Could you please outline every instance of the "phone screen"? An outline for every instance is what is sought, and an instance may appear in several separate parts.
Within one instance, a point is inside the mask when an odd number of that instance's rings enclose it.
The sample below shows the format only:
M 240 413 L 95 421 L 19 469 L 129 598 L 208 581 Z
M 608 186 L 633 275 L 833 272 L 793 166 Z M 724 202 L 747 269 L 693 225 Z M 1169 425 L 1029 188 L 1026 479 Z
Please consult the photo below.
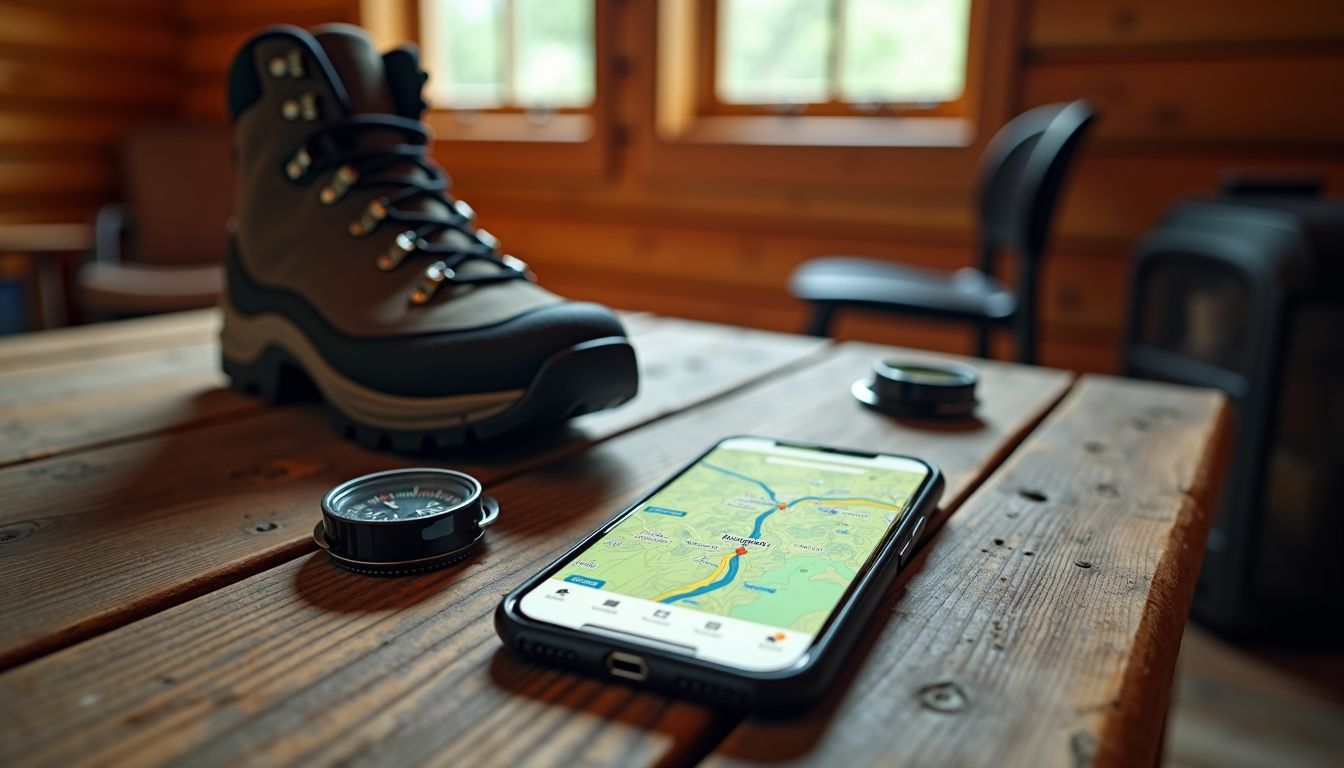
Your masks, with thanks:
M 521 612 L 537 620 L 646 644 L 750 671 L 784 670 L 800 659 L 879 548 L 900 523 L 930 471 L 925 464 L 906 458 L 882 455 L 867 457 L 785 445 L 763 438 L 729 438 L 613 524 L 598 539 L 521 598 Z

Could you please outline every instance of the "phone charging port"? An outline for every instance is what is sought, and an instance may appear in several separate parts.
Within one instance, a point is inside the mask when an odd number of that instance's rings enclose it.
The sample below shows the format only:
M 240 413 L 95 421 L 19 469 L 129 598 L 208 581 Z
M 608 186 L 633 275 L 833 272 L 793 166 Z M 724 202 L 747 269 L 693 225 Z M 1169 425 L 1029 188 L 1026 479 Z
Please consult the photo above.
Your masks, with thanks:
M 612 652 L 606 658 L 605 664 L 608 671 L 615 676 L 637 681 L 644 681 L 648 676 L 648 665 L 642 657 L 632 654 L 621 652 Z

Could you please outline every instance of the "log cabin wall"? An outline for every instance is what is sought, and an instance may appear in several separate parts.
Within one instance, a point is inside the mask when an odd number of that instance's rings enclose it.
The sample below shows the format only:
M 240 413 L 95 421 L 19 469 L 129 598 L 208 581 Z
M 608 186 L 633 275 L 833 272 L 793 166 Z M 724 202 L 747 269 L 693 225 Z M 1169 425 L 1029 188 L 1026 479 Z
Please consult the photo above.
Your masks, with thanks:
M 1016 0 L 1021 17 L 1008 79 L 1012 112 L 1050 101 L 1089 97 L 1102 117 L 1066 192 L 1043 277 L 1041 357 L 1045 364 L 1088 370 L 1114 371 L 1125 304 L 1128 259 L 1134 242 L 1175 200 L 1213 190 L 1223 169 L 1315 170 L 1324 173 L 1331 193 L 1344 193 L 1344 4 L 1333 0 Z M 616 54 L 627 74 L 613 79 L 609 155 L 599 176 L 561 182 L 463 166 L 466 148 L 442 143 L 436 152 L 489 228 L 537 269 L 545 284 L 566 295 L 670 314 L 784 330 L 799 330 L 806 313 L 786 295 L 786 275 L 806 258 L 828 253 L 867 254 L 947 270 L 972 263 L 971 181 L 927 193 L 908 186 L 857 190 L 843 184 L 810 186 L 674 181 L 648 177 L 641 163 L 654 63 L 646 32 L 653 20 L 653 0 L 617 3 Z M 255 28 L 275 21 L 305 25 L 365 17 L 378 3 L 343 0 L 251 0 L 168 4 L 146 0 L 0 2 L 0 94 L 0 190 L 5 218 L 60 218 L 109 197 L 114 186 L 113 146 L 133 121 L 172 112 L 191 119 L 224 119 L 223 77 L 234 48 Z M 839 335 L 957 351 L 970 350 L 968 333 L 935 323 L 848 315 L 838 324 Z M 56 15 L 71 20 L 63 29 L 53 25 Z
M 181 94 L 177 62 L 179 53 L 175 13 L 166 0 L 3 0 L 0 4 L 0 222 L 86 221 L 98 205 L 116 196 L 116 151 L 125 133 L 139 123 L 170 117 L 177 112 Z

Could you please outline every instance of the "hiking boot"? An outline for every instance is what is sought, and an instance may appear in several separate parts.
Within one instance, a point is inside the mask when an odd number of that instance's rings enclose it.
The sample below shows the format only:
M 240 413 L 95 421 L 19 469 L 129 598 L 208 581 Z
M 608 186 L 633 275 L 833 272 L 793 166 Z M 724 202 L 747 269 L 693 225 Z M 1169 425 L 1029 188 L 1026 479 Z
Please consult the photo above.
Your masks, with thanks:
M 234 125 L 240 183 L 236 226 L 229 255 L 222 341 L 223 367 L 235 386 L 278 402 L 316 391 L 326 403 L 340 431 L 372 447 L 430 451 L 550 423 L 627 402 L 638 389 L 635 357 L 619 318 L 604 306 L 565 300 L 539 287 L 524 262 L 501 251 L 498 239 L 474 225 L 471 207 L 449 195 L 447 177 L 428 156 L 429 134 L 421 119 L 424 76 L 415 48 L 402 47 L 380 56 L 363 30 L 347 25 L 328 25 L 309 32 L 293 27 L 268 27 L 244 44 L 229 70 L 228 105 Z

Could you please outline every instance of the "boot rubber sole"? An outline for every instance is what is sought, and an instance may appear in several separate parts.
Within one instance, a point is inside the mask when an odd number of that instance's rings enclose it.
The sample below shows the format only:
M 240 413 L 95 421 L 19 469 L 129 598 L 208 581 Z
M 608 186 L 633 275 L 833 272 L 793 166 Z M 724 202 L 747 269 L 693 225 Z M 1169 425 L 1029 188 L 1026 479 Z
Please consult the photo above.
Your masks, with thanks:
M 632 398 L 637 390 L 638 375 L 634 351 L 625 336 L 594 339 L 558 351 L 544 363 L 526 388 L 435 397 L 412 397 L 386 394 L 359 384 L 332 368 L 297 326 L 277 313 L 242 314 L 226 303 L 221 338 L 222 366 L 234 389 L 258 395 L 272 403 L 322 399 L 338 432 L 370 448 L 408 452 L 432 451 L 487 440 L 526 429 L 552 428 L 570 417 L 618 405 Z

